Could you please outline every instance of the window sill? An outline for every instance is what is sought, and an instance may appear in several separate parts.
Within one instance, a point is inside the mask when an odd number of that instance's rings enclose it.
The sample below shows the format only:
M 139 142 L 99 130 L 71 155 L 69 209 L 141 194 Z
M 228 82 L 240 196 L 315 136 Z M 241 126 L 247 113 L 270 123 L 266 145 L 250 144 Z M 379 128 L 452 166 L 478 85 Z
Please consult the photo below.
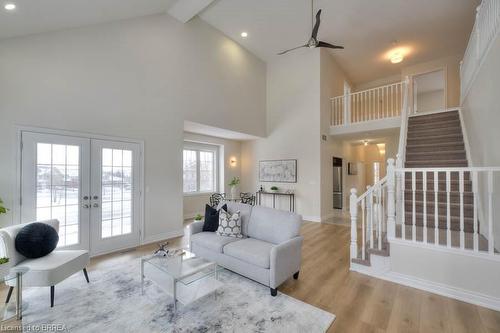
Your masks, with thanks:
M 183 196 L 186 197 L 194 197 L 209 196 L 216 192 L 189 192 L 187 193 L 183 193 Z

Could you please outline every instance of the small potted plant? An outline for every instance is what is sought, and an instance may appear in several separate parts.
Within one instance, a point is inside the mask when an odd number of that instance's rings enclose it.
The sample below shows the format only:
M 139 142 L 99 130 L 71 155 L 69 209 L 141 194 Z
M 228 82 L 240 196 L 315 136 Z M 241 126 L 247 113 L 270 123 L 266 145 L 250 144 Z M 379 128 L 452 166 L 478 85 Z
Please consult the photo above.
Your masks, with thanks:
M 203 216 L 201 214 L 197 214 L 194 218 L 194 222 L 201 222 L 203 218 Z
M 7 275 L 8 275 L 9 271 L 10 271 L 9 258 L 3 257 L 1 258 L 0 259 L 0 278 L 2 278 Z M 7 213 L 9 209 L 6 208 L 2 199 L 0 197 L 0 216 L 1 214 L 5 214 Z
M 240 184 L 240 179 L 237 177 L 233 177 L 233 178 L 229 184 L 228 184 L 231 189 L 231 196 L 232 198 L 236 198 L 237 196 L 236 190 L 238 185 Z
M 0 278 L 2 278 L 9 274 L 9 270 L 10 272 L 9 258 L 3 257 L 1 257 L 0 260 Z
M 272 186 L 271 188 L 270 186 L 270 191 L 274 193 L 278 192 L 279 190 L 280 189 L 276 186 Z
M 4 203 L 2 199 L 0 197 L 0 215 L 2 214 L 6 214 L 9 209 L 7 209 L 4 205 Z

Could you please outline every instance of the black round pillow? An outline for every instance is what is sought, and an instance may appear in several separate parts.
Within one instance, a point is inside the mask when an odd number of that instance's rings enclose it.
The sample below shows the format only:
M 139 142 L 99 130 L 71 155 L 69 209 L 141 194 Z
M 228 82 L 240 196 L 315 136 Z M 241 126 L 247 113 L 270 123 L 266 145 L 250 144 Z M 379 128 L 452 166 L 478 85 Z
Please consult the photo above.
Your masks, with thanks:
M 27 258 L 40 258 L 50 253 L 56 248 L 59 238 L 56 230 L 51 226 L 44 223 L 36 222 L 24 226 L 18 233 L 15 239 L 15 247 L 17 251 Z

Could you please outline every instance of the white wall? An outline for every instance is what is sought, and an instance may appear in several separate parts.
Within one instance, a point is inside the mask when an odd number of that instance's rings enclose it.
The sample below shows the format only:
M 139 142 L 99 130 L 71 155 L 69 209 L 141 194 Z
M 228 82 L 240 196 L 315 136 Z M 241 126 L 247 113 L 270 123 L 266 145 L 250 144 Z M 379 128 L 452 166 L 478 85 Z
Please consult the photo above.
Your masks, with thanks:
M 409 66 L 404 66 L 402 69 L 402 79 L 409 75 L 410 79 L 410 86 L 412 83 L 411 77 L 418 74 L 427 73 L 442 69 L 444 69 L 446 73 L 446 108 L 456 107 L 460 105 L 460 67 L 461 55 L 452 55 L 447 57 L 436 59 L 430 61 Z M 412 86 L 410 89 L 410 101 L 413 91 Z
M 101 134 L 145 140 L 145 237 L 150 240 L 179 231 L 182 227 L 182 168 L 183 120 L 189 120 L 255 135 L 265 135 L 265 64 L 198 18 L 184 25 L 165 14 L 87 27 L 5 40 L 0 43 L 0 174 L 0 195 L 10 208 L 14 207 L 15 178 L 15 125 L 25 125 Z M 0 217 L 2 226 L 14 222 L 11 214 Z
M 298 183 L 261 183 L 267 189 L 273 185 L 283 189 L 294 189 L 297 197 L 296 211 L 304 216 L 308 220 L 319 220 L 321 215 L 320 208 L 320 77 L 320 56 L 319 49 L 302 49 L 281 57 L 275 62 L 268 64 L 267 71 L 267 137 L 262 139 L 243 142 L 242 147 L 242 188 L 246 191 L 256 191 L 260 185 L 258 177 L 258 164 L 259 160 L 298 159 Z M 281 202 L 279 208 L 288 209 L 288 202 Z
M 464 101 L 462 107 L 462 114 L 464 119 L 466 132 L 470 147 L 471 166 L 480 167 L 493 166 L 500 167 L 500 153 L 499 149 L 500 135 L 499 127 L 500 121 L 500 96 L 499 92 L 500 80 L 500 37 L 497 33 L 497 36 Z M 494 176 L 493 211 L 495 246 L 496 249 L 500 249 L 500 173 L 496 172 Z M 487 230 L 487 181 L 480 181 L 479 187 L 483 219 L 480 222 L 481 230 Z
M 460 104 L 460 62 L 462 58 L 461 55 L 451 55 L 446 57 L 435 59 L 425 62 L 411 65 L 407 65 L 403 62 L 401 65 L 401 74 L 386 77 L 371 81 L 356 84 L 355 91 L 359 91 L 393 83 L 402 81 L 407 76 L 411 77 L 419 74 L 431 72 L 442 69 L 446 69 L 446 78 L 447 108 L 458 107 Z M 410 89 L 410 97 L 411 99 L 412 89 Z
M 500 310 L 500 289 L 498 285 L 498 276 L 500 276 L 500 264 L 497 260 L 493 260 L 486 257 L 459 254 L 454 251 L 428 249 L 416 246 L 410 243 L 405 244 L 392 242 L 391 247 L 391 272 L 387 276 L 396 278 L 396 282 L 408 285 L 465 301 Z
M 419 93 L 417 95 L 417 112 L 424 112 L 441 110 L 445 109 L 444 100 L 445 92 L 446 91 L 442 90 L 429 91 L 431 92 Z
M 335 215 L 333 204 L 333 175 L 332 156 L 343 158 L 343 208 L 345 209 L 348 205 L 349 190 L 346 190 L 346 181 L 348 156 L 347 155 L 342 141 L 328 136 L 330 129 L 330 120 L 331 108 L 330 97 L 344 94 L 344 82 L 349 82 L 348 78 L 344 72 L 335 61 L 329 50 L 320 49 L 320 61 L 321 105 L 321 123 L 320 125 L 321 131 L 320 135 L 327 135 L 327 141 L 321 140 L 321 220 L 325 220 Z
M 219 166 L 222 176 L 219 180 L 219 192 L 229 193 L 230 189 L 228 185 L 233 177 L 241 177 L 241 141 L 232 140 L 185 132 L 184 134 L 184 140 L 186 141 L 209 144 L 215 145 L 219 146 Z M 210 194 L 196 194 L 194 195 L 184 195 L 183 202 L 183 215 L 184 219 L 192 218 L 197 214 L 204 215 L 205 205 L 209 202 Z M 234 157 L 236 160 L 236 165 L 232 166 L 229 161 Z

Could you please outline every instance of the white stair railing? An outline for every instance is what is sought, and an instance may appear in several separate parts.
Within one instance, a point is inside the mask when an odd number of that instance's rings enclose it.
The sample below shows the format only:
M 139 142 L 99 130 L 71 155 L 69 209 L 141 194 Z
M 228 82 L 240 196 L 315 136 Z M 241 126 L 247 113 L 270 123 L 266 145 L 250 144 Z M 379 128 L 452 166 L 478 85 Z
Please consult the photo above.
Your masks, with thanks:
M 461 101 L 463 102 L 471 86 L 475 76 L 479 69 L 487 53 L 495 38 L 500 31 L 500 1 L 496 0 L 482 0 L 481 5 L 477 7 L 475 23 L 461 64 L 460 74 L 461 78 Z
M 351 124 L 382 119 L 400 117 L 403 107 L 403 96 L 407 85 L 404 81 L 360 91 L 331 98 L 331 126 L 346 126 Z
M 387 176 L 388 218 L 394 211 L 390 203 L 395 202 L 394 191 L 398 187 L 402 196 L 398 208 L 399 214 L 393 232 L 388 221 L 389 232 L 387 240 L 392 241 L 409 242 L 426 246 L 446 248 L 452 250 L 500 257 L 495 248 L 495 235 L 499 234 L 500 229 L 496 222 L 495 209 L 498 205 L 498 194 L 495 190 L 495 180 L 500 180 L 500 167 L 431 168 L 392 168 L 388 167 Z M 484 221 L 479 220 L 481 215 L 485 216 Z M 486 213 L 480 215 L 481 210 Z
M 386 207 L 387 203 L 387 178 L 385 177 L 372 186 L 368 187 L 367 191 L 358 197 L 356 188 L 351 189 L 350 202 L 351 230 L 351 240 L 350 255 L 351 259 L 366 260 L 368 250 L 375 250 L 382 251 L 386 237 L 387 229 Z M 358 238 L 358 228 L 361 232 Z

